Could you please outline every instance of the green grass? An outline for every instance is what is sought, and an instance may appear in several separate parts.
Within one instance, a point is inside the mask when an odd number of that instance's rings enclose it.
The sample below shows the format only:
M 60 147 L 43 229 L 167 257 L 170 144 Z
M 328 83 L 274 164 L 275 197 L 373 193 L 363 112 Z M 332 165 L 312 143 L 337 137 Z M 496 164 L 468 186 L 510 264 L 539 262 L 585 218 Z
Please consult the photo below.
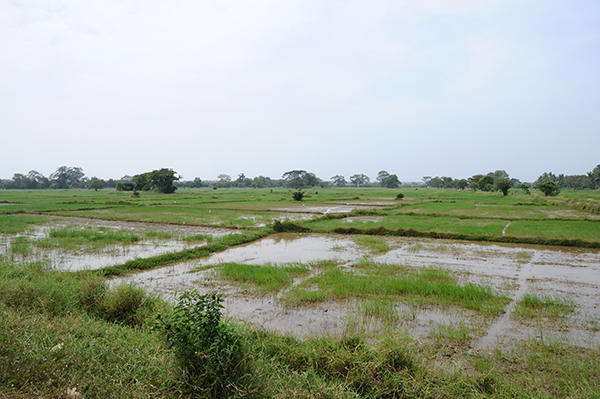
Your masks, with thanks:
M 141 240 L 140 236 L 128 230 L 114 230 L 100 227 L 96 229 L 91 228 L 77 229 L 66 228 L 52 229 L 49 233 L 48 237 L 39 239 L 34 241 L 35 245 L 41 248 L 59 248 L 65 250 L 85 249 L 86 250 L 99 250 L 110 245 L 119 244 L 124 245 L 136 243 Z
M 24 258 L 28 257 L 33 253 L 33 249 L 29 237 L 25 236 L 18 236 L 10 239 L 10 251 L 12 255 L 18 255 Z
M 66 397 L 67 391 L 74 389 L 85 398 L 125 397 L 132 398 L 192 398 L 172 350 L 166 347 L 162 336 L 150 330 L 144 322 L 152 313 L 146 312 L 143 318 L 129 319 L 153 300 L 130 286 L 108 291 L 101 278 L 92 272 L 76 273 L 50 271 L 39 265 L 12 265 L 0 261 L 0 395 L 10 398 L 43 397 Z M 421 342 L 398 332 L 369 339 L 360 335 L 299 339 L 273 333 L 235 327 L 248 353 L 247 360 L 251 362 L 247 383 L 230 392 L 231 397 L 292 398 L 330 398 L 441 397 L 446 398 L 573 397 L 592 398 L 597 396 L 600 383 L 600 353 L 595 349 L 581 349 L 558 343 L 527 341 L 510 351 L 476 352 L 460 359 L 461 367 L 431 366 L 440 360 L 440 348 L 427 342 Z M 463 345 L 467 336 L 460 327 L 438 329 L 442 345 Z M 440 271 L 425 271 L 422 280 L 437 281 L 449 278 Z M 386 312 L 386 305 L 374 304 L 364 307 L 370 314 L 377 316 Z M 162 313 L 173 310 L 162 302 L 155 310 Z M 364 261 L 361 268 L 368 270 L 370 266 Z M 324 271 L 337 269 L 325 266 Z
M 473 335 L 473 329 L 467 326 L 464 322 L 462 322 L 455 324 L 436 324 L 431 330 L 430 335 L 437 348 L 448 347 L 467 347 L 471 342 Z
M 371 252 L 375 254 L 385 253 L 389 250 L 389 246 L 385 239 L 377 237 L 369 236 L 357 236 L 359 237 L 354 237 L 354 241 L 360 246 L 367 248 Z
M 384 326 L 394 326 L 399 322 L 401 318 L 397 308 L 398 304 L 396 303 L 379 299 L 366 300 L 360 304 L 360 308 L 362 315 L 367 321 L 374 320 L 378 320 L 382 322 Z
M 27 230 L 31 225 L 47 223 L 48 218 L 43 216 L 24 215 L 18 214 L 16 215 L 0 215 L 0 234 L 14 234 L 21 233 Z
M 541 296 L 530 294 L 526 294 L 518 301 L 514 313 L 516 316 L 528 319 L 533 319 L 543 317 L 547 317 L 552 319 L 556 319 L 564 317 L 573 312 L 575 307 L 574 303 L 571 298 L 556 296 Z
M 205 241 L 209 242 L 213 240 L 213 236 L 209 234 L 195 234 L 193 235 L 184 236 L 182 240 L 189 242 L 198 242 Z
M 226 263 L 218 267 L 219 274 L 222 278 L 249 286 L 253 287 L 260 292 L 269 292 L 274 293 L 291 284 L 294 278 L 307 274 L 310 270 L 306 265 L 296 264 L 275 265 L 271 264 L 259 265 L 251 265 L 236 263 Z
M 415 269 L 394 265 L 378 265 L 366 260 L 359 264 L 360 273 L 345 272 L 336 268 L 325 269 L 319 274 L 306 280 L 286 293 L 283 298 L 288 305 L 299 305 L 319 301 L 342 300 L 354 298 L 380 300 L 385 299 L 425 304 L 448 305 L 461 307 L 479 312 L 487 316 L 497 314 L 503 311 L 504 305 L 510 301 L 507 297 L 497 294 L 488 287 L 471 284 L 460 285 L 448 272 L 437 269 Z
M 173 233 L 169 232 L 153 231 L 148 231 L 143 234 L 144 238 L 164 240 L 173 239 L 174 237 Z

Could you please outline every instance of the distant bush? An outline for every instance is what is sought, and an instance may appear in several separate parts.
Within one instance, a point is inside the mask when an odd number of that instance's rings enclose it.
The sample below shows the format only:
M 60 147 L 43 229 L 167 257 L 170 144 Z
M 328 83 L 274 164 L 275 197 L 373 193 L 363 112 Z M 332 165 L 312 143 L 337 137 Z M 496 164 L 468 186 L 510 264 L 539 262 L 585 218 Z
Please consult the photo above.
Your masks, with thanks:
M 293 197 L 294 200 L 298 201 L 302 201 L 302 200 L 304 196 L 304 192 L 302 191 L 296 191 L 292 193 Z
M 548 182 L 540 184 L 539 184 L 535 187 L 537 188 L 544 193 L 545 196 L 555 196 L 559 194 L 560 193 L 560 189 L 556 183 L 552 182 Z
M 116 183 L 116 190 L 119 191 L 133 191 L 135 187 L 134 183 L 132 182 L 128 182 L 120 181 Z
M 184 377 L 191 391 L 200 397 L 213 398 L 229 397 L 232 392 L 249 389 L 245 384 L 249 374 L 249 360 L 247 354 L 247 345 L 245 339 L 236 331 L 222 321 L 222 297 L 216 293 L 202 295 L 194 290 L 181 295 L 177 304 L 170 313 L 159 315 L 156 319 L 154 328 L 163 334 L 168 346 L 174 349 L 178 361 L 184 372 Z
M 399 193 L 396 195 L 396 199 L 399 200 L 403 199 L 404 198 L 404 194 L 403 193 Z
M 310 231 L 310 229 L 306 227 L 299 225 L 289 221 L 283 221 L 283 222 L 276 220 L 273 225 L 273 230 L 276 232 L 306 232 Z
M 137 198 L 141 197 L 140 196 L 140 195 L 139 191 L 135 190 L 134 190 L 132 194 L 132 197 Z

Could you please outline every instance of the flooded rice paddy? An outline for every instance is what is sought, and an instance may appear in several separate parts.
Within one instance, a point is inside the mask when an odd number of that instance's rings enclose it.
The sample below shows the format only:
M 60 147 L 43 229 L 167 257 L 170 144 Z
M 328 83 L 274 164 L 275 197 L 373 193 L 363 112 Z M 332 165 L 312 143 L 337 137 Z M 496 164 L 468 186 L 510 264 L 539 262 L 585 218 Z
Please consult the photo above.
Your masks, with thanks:
M 520 245 L 484 244 L 458 241 L 404 238 L 385 238 L 389 250 L 377 253 L 359 243 L 351 236 L 282 233 L 273 235 L 249 244 L 232 248 L 201 259 L 120 277 L 112 280 L 111 284 L 134 283 L 171 301 L 185 290 L 196 289 L 202 292 L 217 290 L 224 293 L 226 314 L 230 317 L 267 330 L 271 330 L 302 337 L 312 335 L 335 335 L 358 329 L 364 332 L 375 334 L 391 327 L 419 336 L 429 335 L 438 325 L 465 326 L 472 331 L 471 346 L 476 349 L 489 349 L 499 345 L 508 345 L 511 340 L 535 337 L 543 339 L 564 339 L 574 344 L 589 347 L 600 346 L 600 251 Z M 283 299 L 291 288 L 318 273 L 318 261 L 335 260 L 338 268 L 350 272 L 365 256 L 379 264 L 396 264 L 419 268 L 433 267 L 449 271 L 461 284 L 472 283 L 491 287 L 494 291 L 507 296 L 510 300 L 505 313 L 494 317 L 486 317 L 473 311 L 460 308 L 397 302 L 393 304 L 393 326 L 363 312 L 364 300 L 324 301 L 309 305 L 289 306 Z M 300 263 L 310 265 L 310 274 L 294 280 L 291 286 L 273 294 L 260 294 L 246 285 L 233 283 L 221 278 L 218 272 L 218 265 L 230 262 L 254 265 Z M 574 303 L 574 311 L 562 318 L 555 320 L 544 318 L 525 319 L 515 313 L 518 301 L 526 294 L 567 298 Z
M 600 251 L 560 247 L 476 243 L 464 241 L 393 237 L 368 237 L 384 245 L 370 246 L 360 236 L 280 233 L 195 260 L 122 276 L 110 280 L 109 284 L 133 283 L 172 302 L 181 293 L 192 288 L 203 292 L 218 291 L 223 293 L 226 316 L 263 329 L 303 337 L 317 335 L 337 335 L 358 331 L 369 334 L 378 334 L 388 329 L 400 330 L 419 337 L 428 337 L 441 325 L 468 329 L 470 336 L 470 347 L 474 349 L 491 349 L 497 346 L 509 346 L 512 340 L 535 338 L 547 340 L 560 339 L 579 346 L 596 347 L 600 344 Z M 54 269 L 71 271 L 100 268 L 117 264 L 139 257 L 143 258 L 206 244 L 206 240 L 187 241 L 182 238 L 196 235 L 218 237 L 237 232 L 238 230 L 155 223 L 108 221 L 94 219 L 51 217 L 49 223 L 33 226 L 27 232 L 16 235 L 0 236 L 0 254 L 13 257 L 15 261 L 44 261 Z M 491 316 L 457 306 L 438 306 L 433 302 L 413 303 L 394 296 L 392 303 L 385 303 L 387 315 L 368 311 L 369 301 L 364 298 L 353 297 L 342 300 L 326 300 L 297 304 L 285 300 L 295 288 L 322 273 L 323 260 L 346 273 L 362 273 L 358 266 L 365 258 L 378 265 L 401 265 L 416 269 L 434 268 L 446 271 L 461 285 L 470 283 L 485 286 L 508 298 L 504 313 Z M 304 264 L 309 270 L 276 292 L 262 293 L 247 285 L 224 279 L 219 272 L 221 265 L 232 262 L 237 264 L 260 265 Z M 99 248 L 52 248 L 36 247 L 35 240 L 45 240 L 54 229 L 85 229 L 134 233 L 142 238 L 132 243 L 115 243 Z M 518 306 L 527 293 L 542 298 L 559 298 L 573 304 L 573 309 L 560 317 L 546 317 L 542 312 L 537 317 L 524 317 Z M 13 253 L 12 242 L 21 236 L 33 244 L 28 253 Z M 353 219 L 370 221 L 378 218 L 358 216 Z M 309 213 L 299 213 L 299 217 L 308 217 Z
M 188 242 L 180 239 L 187 236 L 202 235 L 219 237 L 236 232 L 236 230 L 177 225 L 136 222 L 108 221 L 93 219 L 67 217 L 69 218 L 51 218 L 51 222 L 41 225 L 34 225 L 26 232 L 9 236 L 0 236 L 0 255 L 11 256 L 14 261 L 40 261 L 48 263 L 51 268 L 64 271 L 91 270 L 122 263 L 136 258 L 154 256 L 206 244 L 206 241 L 196 241 Z M 37 247 L 36 241 L 49 238 L 50 232 L 57 229 L 71 229 L 78 230 L 89 229 L 93 231 L 123 231 L 138 235 L 142 239 L 126 245 L 119 243 L 111 244 L 98 249 L 93 249 L 82 247 L 73 249 Z M 12 253 L 11 248 L 11 242 L 17 237 L 26 238 L 30 244 L 26 256 L 20 253 Z

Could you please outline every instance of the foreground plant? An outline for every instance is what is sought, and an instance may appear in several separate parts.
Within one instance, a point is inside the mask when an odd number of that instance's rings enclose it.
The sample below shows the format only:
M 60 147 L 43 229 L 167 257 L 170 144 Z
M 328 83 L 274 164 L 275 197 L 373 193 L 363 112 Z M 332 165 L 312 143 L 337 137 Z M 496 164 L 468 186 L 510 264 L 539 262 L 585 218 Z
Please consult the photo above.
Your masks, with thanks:
M 215 293 L 202 295 L 194 289 L 181 295 L 177 304 L 170 313 L 157 316 L 153 328 L 164 334 L 164 338 L 168 346 L 173 349 L 180 366 L 184 372 L 184 377 L 190 391 L 202 397 L 215 398 L 230 396 L 232 392 L 239 392 L 241 396 L 247 396 L 248 392 L 252 390 L 249 380 L 250 362 L 247 355 L 247 345 L 245 339 L 231 326 L 223 322 L 221 311 L 223 307 L 221 294 Z

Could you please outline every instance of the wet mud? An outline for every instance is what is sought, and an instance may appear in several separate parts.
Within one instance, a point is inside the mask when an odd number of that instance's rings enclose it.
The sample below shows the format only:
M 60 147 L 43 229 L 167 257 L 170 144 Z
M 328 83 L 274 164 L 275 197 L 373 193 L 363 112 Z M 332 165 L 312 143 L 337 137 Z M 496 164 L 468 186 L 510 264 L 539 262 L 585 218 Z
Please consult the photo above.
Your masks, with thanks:
M 90 270 L 118 264 L 140 257 L 148 257 L 181 250 L 205 244 L 205 240 L 191 243 L 180 240 L 183 236 L 202 234 L 218 237 L 238 232 L 236 230 L 216 229 L 203 227 L 134 222 L 110 221 L 82 218 L 52 218 L 53 220 L 46 224 L 33 226 L 27 231 L 18 235 L 0 236 L 0 254 L 11 256 L 10 244 L 13 237 L 24 236 L 33 241 L 47 237 L 52 229 L 63 228 L 81 229 L 86 228 L 104 228 L 130 231 L 141 236 L 147 232 L 161 232 L 173 234 L 173 239 L 163 239 L 145 238 L 132 244 L 125 245 L 119 244 L 109 245 L 98 250 L 80 249 L 73 251 L 68 251 L 58 248 L 53 249 L 37 248 L 34 243 L 29 244 L 31 253 L 25 257 L 18 255 L 13 255 L 12 259 L 17 262 L 34 261 L 40 261 L 48 264 L 54 269 L 66 271 Z
M 498 345 L 509 345 L 511 340 L 535 337 L 562 339 L 577 345 L 590 346 L 600 345 L 600 331 L 590 327 L 600 323 L 600 251 L 522 245 L 475 243 L 460 241 L 406 238 L 402 237 L 385 238 L 391 250 L 375 256 L 357 245 L 350 236 L 282 233 L 273 235 L 252 243 L 236 247 L 193 261 L 116 278 L 111 283 L 133 282 L 172 301 L 183 291 L 195 288 L 207 292 L 213 290 L 224 292 L 226 315 L 262 328 L 303 337 L 309 335 L 335 335 L 356 327 L 357 323 L 368 331 L 377 332 L 383 328 L 377 320 L 366 321 L 360 310 L 359 302 L 321 303 L 315 306 L 287 307 L 277 299 L 282 295 L 258 296 L 252 292 L 220 280 L 217 273 L 211 269 L 192 273 L 193 268 L 228 262 L 255 264 L 309 263 L 321 260 L 337 260 L 342 268 L 346 268 L 367 255 L 377 263 L 399 264 L 415 267 L 437 267 L 450 271 L 463 283 L 470 282 L 488 286 L 511 298 L 512 302 L 505 308 L 505 313 L 493 319 L 456 309 L 444 309 L 433 306 L 414 308 L 398 303 L 399 316 L 396 326 L 418 336 L 427 336 L 436 324 L 459 324 L 482 326 L 472 341 L 473 349 L 489 349 Z M 516 302 L 526 293 L 563 296 L 571 298 L 575 304 L 575 312 L 562 323 L 545 323 L 541 326 L 513 317 Z

